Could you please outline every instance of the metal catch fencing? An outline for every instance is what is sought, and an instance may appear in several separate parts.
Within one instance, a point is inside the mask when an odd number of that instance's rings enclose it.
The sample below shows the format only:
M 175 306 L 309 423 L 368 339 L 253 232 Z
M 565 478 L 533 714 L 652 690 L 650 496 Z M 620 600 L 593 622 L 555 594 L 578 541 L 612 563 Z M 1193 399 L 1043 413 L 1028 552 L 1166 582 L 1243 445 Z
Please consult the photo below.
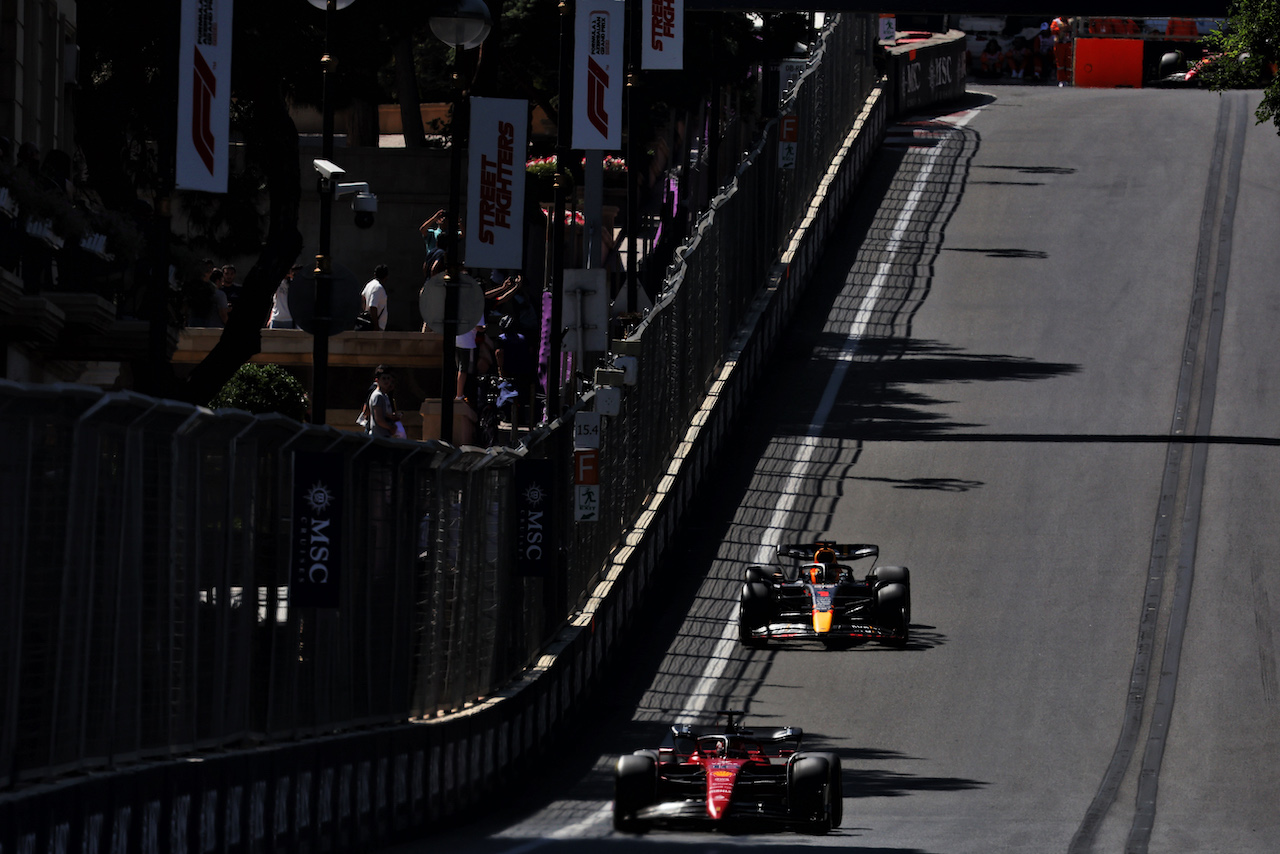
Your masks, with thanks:
M 834 16 L 786 108 L 803 130 L 792 166 L 780 165 L 776 121 L 712 204 L 677 255 L 658 304 L 620 348 L 638 357 L 637 379 L 601 438 L 602 513 L 592 522 L 574 522 L 571 454 L 573 415 L 592 403 L 591 396 L 513 449 L 457 450 L 435 443 L 377 440 L 272 416 L 256 416 L 74 386 L 25 386 L 0 381 L 0 614 L 0 788 L 70 772 L 226 746 L 275 742 L 448 713 L 489 695 L 528 665 L 588 594 L 654 491 L 790 234 L 874 86 L 875 19 L 866 15 Z M 289 601 L 297 453 L 322 452 L 341 459 L 341 609 L 303 608 Z M 553 459 L 553 570 L 542 577 L 521 577 L 516 566 L 515 471 L 523 458 Z
M 509 566 L 508 496 L 515 453 L 458 452 L 435 443 L 376 441 L 275 416 L 254 416 L 74 386 L 24 386 L 0 382 L 0 488 L 4 509 L 0 517 L 0 784 L 219 746 L 284 740 L 454 710 L 520 671 L 547 636 L 540 579 L 520 579 Z M 293 457 L 300 450 L 338 455 L 345 479 L 340 609 L 298 608 L 289 603 Z
M 873 61 L 878 48 L 876 16 L 843 14 L 831 17 L 804 73 L 783 104 L 782 113 L 793 116 L 800 131 L 792 166 L 779 159 L 779 120 L 773 119 L 756 145 L 702 215 L 667 273 L 663 292 L 653 310 L 615 351 L 638 356 L 637 382 L 622 395 L 621 412 L 602 429 L 599 456 L 604 513 L 598 522 L 570 526 L 575 548 L 568 557 L 571 596 L 585 595 L 607 556 L 642 511 L 705 396 L 763 285 L 767 282 L 790 235 L 804 215 L 835 154 L 880 80 Z M 562 489 L 571 494 L 570 470 L 564 466 Z

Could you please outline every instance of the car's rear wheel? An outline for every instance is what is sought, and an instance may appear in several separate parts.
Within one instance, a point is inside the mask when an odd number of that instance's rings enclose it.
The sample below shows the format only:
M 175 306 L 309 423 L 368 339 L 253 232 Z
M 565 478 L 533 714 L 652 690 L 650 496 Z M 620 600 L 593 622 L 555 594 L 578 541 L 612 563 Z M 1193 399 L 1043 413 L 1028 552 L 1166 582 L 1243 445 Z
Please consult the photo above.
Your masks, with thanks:
M 819 754 L 827 760 L 829 772 L 828 784 L 828 799 L 831 828 L 837 828 L 842 825 L 843 805 L 842 763 L 839 755 L 834 753 Z
M 613 809 L 613 823 L 616 831 L 635 833 L 643 831 L 643 822 L 637 818 L 637 812 L 656 801 L 657 777 L 656 760 L 650 752 L 639 752 L 632 755 L 621 756 L 618 760 L 615 772 L 615 795 Z
M 793 760 L 789 770 L 788 795 L 788 808 L 793 820 L 799 823 L 807 833 L 825 834 L 835 825 L 832 804 L 833 793 L 831 764 L 826 754 L 803 754 L 798 758 Z

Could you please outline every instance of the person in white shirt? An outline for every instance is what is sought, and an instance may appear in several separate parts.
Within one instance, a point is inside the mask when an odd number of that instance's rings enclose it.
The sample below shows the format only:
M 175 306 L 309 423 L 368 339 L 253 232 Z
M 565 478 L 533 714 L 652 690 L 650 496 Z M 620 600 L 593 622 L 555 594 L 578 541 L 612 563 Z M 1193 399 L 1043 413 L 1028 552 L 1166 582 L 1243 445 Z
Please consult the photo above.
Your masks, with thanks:
M 382 282 L 388 275 L 388 266 L 380 264 L 375 267 L 374 276 L 366 285 L 362 292 L 362 309 L 368 311 L 372 321 L 372 328 L 382 331 L 386 330 L 387 322 L 386 312 L 387 304 L 387 293 Z
M 289 287 L 297 271 L 302 270 L 302 265 L 294 265 L 287 273 L 278 286 L 273 298 L 272 306 L 267 325 L 271 329 L 295 329 L 295 324 L 288 306 L 288 297 Z

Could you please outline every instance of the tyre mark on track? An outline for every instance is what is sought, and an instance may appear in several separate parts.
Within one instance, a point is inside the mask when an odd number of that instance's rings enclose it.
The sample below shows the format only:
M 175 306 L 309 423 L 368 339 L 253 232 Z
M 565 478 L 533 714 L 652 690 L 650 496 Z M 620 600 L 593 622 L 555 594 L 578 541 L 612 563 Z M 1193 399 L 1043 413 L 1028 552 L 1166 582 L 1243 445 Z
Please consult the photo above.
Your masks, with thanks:
M 1202 379 L 1192 437 L 1208 437 L 1211 428 L 1235 208 L 1244 146 L 1247 112 L 1240 97 L 1224 97 L 1220 108 L 1200 230 L 1192 298 L 1170 438 L 1152 542 L 1152 549 L 1126 708 L 1118 742 L 1099 788 L 1068 848 L 1070 854 L 1091 852 L 1101 822 L 1114 803 L 1136 748 L 1140 734 L 1168 560 L 1168 550 L 1185 450 L 1191 447 L 1190 474 L 1186 490 L 1173 599 L 1150 730 L 1138 778 L 1138 794 L 1125 852 L 1140 854 L 1147 850 L 1156 812 L 1158 780 L 1175 697 L 1182 645 L 1188 618 L 1203 487 L 1209 443 L 1179 441 L 1188 436 L 1187 421 L 1195 379 Z M 1207 311 L 1209 320 L 1208 339 L 1202 354 L 1199 344 Z M 1229 139 L 1231 157 L 1224 191 L 1223 166 Z M 1209 258 L 1217 257 L 1211 282 Z
M 1277 674 L 1276 659 L 1271 624 L 1271 610 L 1265 585 L 1262 564 L 1255 562 L 1252 568 L 1251 579 L 1255 605 L 1255 622 L 1258 638 L 1260 675 L 1264 701 L 1268 704 L 1275 704 L 1277 695 Z

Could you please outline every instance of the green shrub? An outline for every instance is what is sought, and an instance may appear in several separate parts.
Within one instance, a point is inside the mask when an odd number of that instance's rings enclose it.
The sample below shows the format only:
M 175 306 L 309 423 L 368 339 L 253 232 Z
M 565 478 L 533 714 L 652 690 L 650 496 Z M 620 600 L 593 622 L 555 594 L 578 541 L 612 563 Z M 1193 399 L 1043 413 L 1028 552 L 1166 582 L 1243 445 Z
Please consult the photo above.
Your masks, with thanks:
M 247 363 L 241 366 L 210 403 L 211 408 L 234 408 L 257 414 L 275 412 L 300 421 L 306 421 L 308 414 L 308 399 L 306 390 L 302 383 L 280 366 L 272 364 Z

